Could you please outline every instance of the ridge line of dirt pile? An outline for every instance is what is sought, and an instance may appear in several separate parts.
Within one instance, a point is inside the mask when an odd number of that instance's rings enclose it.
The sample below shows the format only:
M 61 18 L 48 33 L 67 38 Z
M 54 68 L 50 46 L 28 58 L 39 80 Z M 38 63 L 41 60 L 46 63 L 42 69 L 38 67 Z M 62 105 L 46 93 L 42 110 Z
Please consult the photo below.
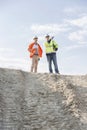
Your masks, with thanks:
M 73 85 L 66 80 L 65 79 L 61 79 L 60 76 L 54 75 L 47 76 L 49 77 L 46 79 L 42 77 L 46 77 L 44 74 L 44 76 L 40 76 L 39 79 L 40 80 L 44 82 L 49 85 L 51 89 L 52 87 L 53 91 L 57 91 L 62 93 L 62 95 L 66 97 L 66 101 L 64 103 L 66 106 L 65 105 L 66 109 L 67 109 L 78 118 L 80 117 L 79 110 L 79 102 L 75 94 L 75 89 L 74 85 Z

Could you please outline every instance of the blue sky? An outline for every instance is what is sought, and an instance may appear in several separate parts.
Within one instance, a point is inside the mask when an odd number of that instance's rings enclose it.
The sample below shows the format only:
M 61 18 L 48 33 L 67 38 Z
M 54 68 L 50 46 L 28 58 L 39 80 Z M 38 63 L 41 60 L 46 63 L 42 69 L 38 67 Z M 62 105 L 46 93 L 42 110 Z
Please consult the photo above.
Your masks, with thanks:
M 4 0 L 2 1 L 0 0 L 0 67 L 13 68 L 25 70 L 25 71 L 29 71 L 31 63 L 27 49 L 30 42 L 32 42 L 32 38 L 35 36 L 39 36 L 39 43 L 40 43 L 42 47 L 44 52 L 43 54 L 43 58 L 40 60 L 38 70 L 40 72 L 48 72 L 48 68 L 45 53 L 44 43 L 45 41 L 44 35 L 49 34 L 52 36 L 55 36 L 55 39 L 59 46 L 59 50 L 58 50 L 57 54 L 59 69 L 61 74 L 87 74 L 87 59 L 86 61 L 87 53 L 87 0 L 51 0 L 53 1 L 47 0 Z

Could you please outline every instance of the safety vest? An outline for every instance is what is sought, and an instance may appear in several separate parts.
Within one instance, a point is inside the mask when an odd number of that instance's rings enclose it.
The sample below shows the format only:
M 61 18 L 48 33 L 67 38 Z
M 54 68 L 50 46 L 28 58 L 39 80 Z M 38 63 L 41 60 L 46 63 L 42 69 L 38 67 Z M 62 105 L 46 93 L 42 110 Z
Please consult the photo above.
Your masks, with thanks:
M 57 47 L 58 49 L 58 44 L 53 40 L 52 39 L 50 43 L 46 42 L 45 44 L 46 54 L 49 53 L 57 52 L 54 50 L 54 45 L 56 49 Z
M 35 49 L 34 47 L 33 49 L 34 43 L 31 43 L 28 48 L 28 50 L 30 53 L 30 57 L 31 59 L 34 55 L 36 50 Z M 41 57 L 42 57 L 42 52 L 43 52 L 41 47 L 38 43 L 38 56 Z

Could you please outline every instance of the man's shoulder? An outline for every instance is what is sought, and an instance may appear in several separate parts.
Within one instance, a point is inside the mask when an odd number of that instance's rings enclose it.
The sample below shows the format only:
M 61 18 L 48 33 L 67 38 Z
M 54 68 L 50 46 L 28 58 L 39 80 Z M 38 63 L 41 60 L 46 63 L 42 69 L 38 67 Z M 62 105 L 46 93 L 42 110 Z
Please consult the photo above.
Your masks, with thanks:
M 57 42 L 55 40 L 51 40 L 51 42 Z
M 45 44 L 50 44 L 47 42 L 47 41 L 43 43 Z
M 34 42 L 32 42 L 28 45 L 34 45 Z
M 30 45 L 28 46 L 32 47 L 34 44 L 34 42 L 32 42 L 28 44 Z
M 50 41 L 55 44 L 56 44 L 58 43 L 54 40 Z

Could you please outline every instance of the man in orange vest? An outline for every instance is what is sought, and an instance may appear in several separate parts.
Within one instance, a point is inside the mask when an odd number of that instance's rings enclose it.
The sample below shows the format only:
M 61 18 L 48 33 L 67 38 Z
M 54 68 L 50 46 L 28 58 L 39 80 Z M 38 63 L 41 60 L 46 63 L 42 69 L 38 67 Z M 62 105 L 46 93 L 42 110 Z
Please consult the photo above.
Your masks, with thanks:
M 31 72 L 34 72 L 32 71 L 37 72 L 38 62 L 40 58 L 41 56 L 42 58 L 42 52 L 43 52 L 41 47 L 38 42 L 38 37 L 35 37 L 33 38 L 34 42 L 29 45 L 28 50 L 30 53 L 30 58 L 32 58 Z

